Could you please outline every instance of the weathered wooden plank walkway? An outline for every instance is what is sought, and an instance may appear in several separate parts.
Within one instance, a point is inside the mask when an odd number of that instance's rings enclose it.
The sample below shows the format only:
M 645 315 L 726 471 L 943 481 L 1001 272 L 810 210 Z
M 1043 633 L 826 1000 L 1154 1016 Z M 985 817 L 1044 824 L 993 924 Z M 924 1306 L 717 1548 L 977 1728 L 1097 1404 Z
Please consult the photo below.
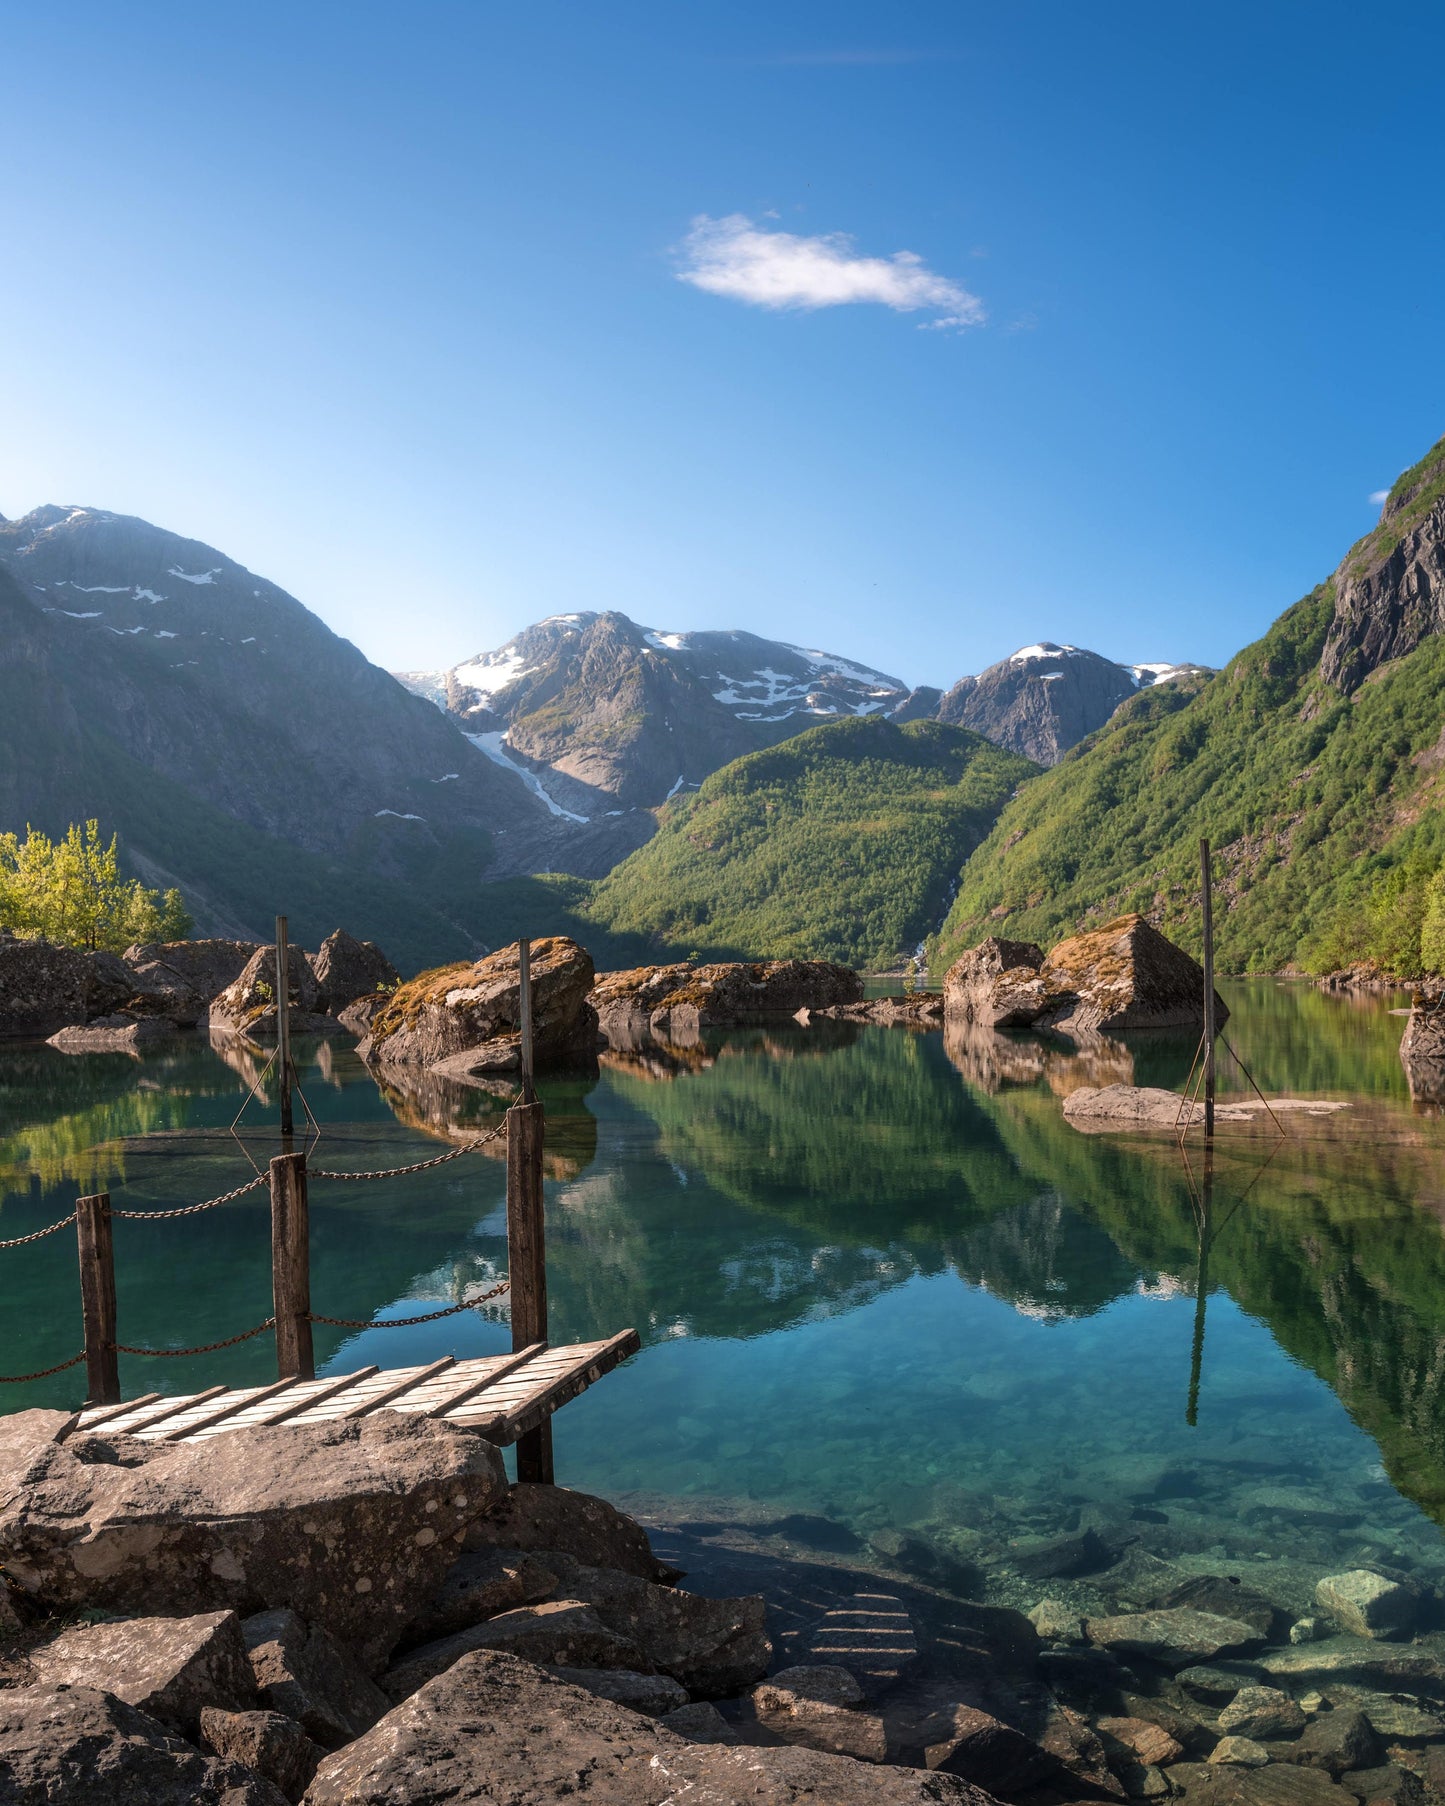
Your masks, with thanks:
M 383 1370 L 370 1366 L 351 1373 L 306 1380 L 292 1377 L 256 1387 L 233 1389 L 217 1386 L 195 1394 L 173 1397 L 149 1394 L 121 1404 L 90 1407 L 80 1413 L 78 1428 L 122 1432 L 157 1441 L 196 1442 L 247 1425 L 299 1425 L 361 1417 L 383 1409 L 413 1412 L 476 1429 L 498 1445 L 508 1445 L 538 1426 L 641 1347 L 637 1331 L 629 1328 L 605 1340 L 560 1347 L 538 1342 L 515 1353 L 461 1360 L 449 1356 L 420 1366 Z

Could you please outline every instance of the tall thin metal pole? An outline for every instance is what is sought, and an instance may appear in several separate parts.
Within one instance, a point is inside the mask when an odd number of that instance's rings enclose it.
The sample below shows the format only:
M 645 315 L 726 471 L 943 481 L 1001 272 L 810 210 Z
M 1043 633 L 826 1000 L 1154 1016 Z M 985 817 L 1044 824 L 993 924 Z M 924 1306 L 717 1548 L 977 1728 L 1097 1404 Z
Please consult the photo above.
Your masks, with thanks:
M 289 1027 L 289 953 L 287 916 L 279 914 L 276 918 L 276 988 L 278 1061 L 280 1084 L 280 1124 L 283 1137 L 288 1138 L 293 1134 L 292 1073 Z
M 533 1005 L 529 939 L 524 938 L 519 941 L 520 993 L 519 1006 L 523 1101 L 529 1104 L 535 1099 L 534 1080 L 535 1076 L 533 1034 Z
M 1213 931 L 1212 926 L 1212 882 L 1210 841 L 1202 837 L 1200 844 L 1202 893 L 1203 965 L 1205 1134 L 1207 1138 L 1212 1138 L 1215 1126 L 1216 1061 L 1216 1038 Z
M 1185 1421 L 1192 1427 L 1197 1424 L 1202 1377 L 1202 1367 L 1209 1283 L 1209 1259 L 1212 1237 L 1213 1172 L 1214 1153 L 1212 1139 L 1206 1138 L 1204 1153 L 1204 1177 L 1198 1229 L 1199 1254 L 1196 1284 L 1196 1306 L 1192 1345 L 1190 1382 Z

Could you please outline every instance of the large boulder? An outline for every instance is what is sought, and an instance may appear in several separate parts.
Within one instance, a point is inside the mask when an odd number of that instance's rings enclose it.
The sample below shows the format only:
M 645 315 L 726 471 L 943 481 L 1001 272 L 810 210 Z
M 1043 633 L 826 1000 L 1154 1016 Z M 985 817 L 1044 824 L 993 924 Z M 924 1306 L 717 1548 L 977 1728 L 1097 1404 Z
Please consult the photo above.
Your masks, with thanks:
M 777 960 L 696 965 L 684 963 L 602 974 L 591 995 L 601 1031 L 614 1046 L 635 1047 L 640 1036 L 651 1035 L 665 1040 L 685 1042 L 706 1028 L 735 1026 L 789 1018 L 801 1011 L 857 1003 L 863 998 L 863 981 L 853 969 L 825 961 Z
M 420 1068 L 457 1077 L 518 1072 L 521 1064 L 519 951 L 515 944 L 477 961 L 434 969 L 398 987 L 372 1021 L 370 1034 L 358 1050 L 367 1062 L 382 1069 Z M 591 956 L 572 939 L 558 935 L 531 943 L 534 1057 L 539 1066 L 596 1058 L 597 1018 L 587 999 L 595 978 Z
M 164 1017 L 182 1028 L 204 1024 L 212 1001 L 237 979 L 258 950 L 255 943 L 222 939 L 199 940 L 131 945 L 123 959 L 132 980 L 132 995 L 119 1007 L 138 1017 Z
M 236 1806 L 284 1806 L 285 1797 L 272 1784 L 233 1761 L 204 1756 L 144 1712 L 109 1693 L 89 1686 L 54 1687 L 38 1685 L 0 1690 L 0 1800 L 18 1806 Z
M 277 956 L 275 946 L 258 947 L 239 976 L 212 1001 L 209 1014 L 210 1029 L 224 1035 L 240 1035 L 252 1040 L 274 1040 L 277 1032 Z M 308 957 L 300 947 L 288 947 L 289 1023 L 292 1034 L 337 1032 L 341 1025 L 319 1006 L 316 976 Z
M 320 1625 L 309 1625 L 288 1608 L 280 1607 L 251 1616 L 240 1625 L 253 1685 L 268 1708 L 295 1721 L 320 1747 L 336 1748 L 365 1731 L 387 1710 L 389 1702 L 351 1653 Z
M 229 1610 L 177 1618 L 141 1617 L 74 1626 L 29 1656 L 37 1680 L 51 1686 L 88 1686 L 114 1695 L 187 1736 L 197 1733 L 203 1708 L 243 1709 L 254 1703 L 255 1689 L 238 1618 Z
M 1445 994 L 1438 989 L 1417 989 L 1412 995 L 1410 1012 L 1401 1043 L 1400 1052 L 1412 1098 L 1428 1105 L 1445 1104 Z
M 1095 1031 L 1155 1028 L 1200 1028 L 1203 1023 L 1203 967 L 1171 942 L 1139 914 L 1129 914 L 1063 942 L 1049 952 L 1041 969 L 1049 1000 L 1038 1025 L 1059 1029 L 1075 1036 Z M 1218 1026 L 1227 1021 L 1228 1011 L 1216 993 L 1215 1016 Z
M 760 1748 L 688 1741 L 655 1721 L 507 1655 L 479 1651 L 463 1658 L 396 1708 L 366 1735 L 322 1763 L 306 1796 L 306 1806 L 418 1806 L 444 1800 L 459 1806 L 532 1806 L 582 1795 L 602 1806 L 661 1806 L 684 1798 L 715 1806 L 919 1806 L 948 1802 L 992 1806 L 987 1794 L 954 1777 L 886 1767 L 794 1747 Z
M 337 1017 L 359 999 L 396 986 L 401 975 L 374 942 L 357 940 L 344 930 L 338 929 L 327 937 L 312 960 L 317 992 L 316 1006 L 320 1011 Z
M 113 1611 L 194 1612 L 229 1608 L 247 1614 L 284 1604 L 331 1631 L 370 1667 L 380 1667 L 415 1608 L 443 1579 L 464 1529 L 506 1493 L 501 1457 L 493 1446 L 456 1426 L 393 1412 L 308 1426 L 245 1427 L 193 1444 L 167 1444 L 100 1432 L 57 1439 L 71 1421 L 59 1412 L 29 1412 L 4 1420 L 0 1432 L 0 1560 L 11 1583 L 52 1607 L 100 1606 Z
M 518 1482 L 495 1508 L 471 1523 L 463 1536 L 466 1550 L 559 1551 L 593 1567 L 621 1570 L 644 1579 L 666 1582 L 678 1578 L 677 1572 L 655 1557 L 644 1529 L 606 1500 L 590 1494 L 558 1486 Z
M 0 929 L 0 1038 L 44 1038 L 67 1026 L 79 1025 L 114 1008 L 113 990 L 105 984 L 105 968 L 77 949 L 53 945 L 45 939 L 20 939 Z
M 558 1576 L 542 1561 L 524 1551 L 486 1548 L 461 1554 L 435 1593 L 420 1609 L 406 1628 L 405 1641 L 412 1645 L 435 1641 L 502 1613 L 557 1597 L 560 1585 Z
M 266 1710 L 231 1712 L 209 1706 L 202 1711 L 199 1736 L 202 1747 L 211 1754 L 243 1765 L 274 1785 L 291 1802 L 299 1801 L 325 1752 L 310 1739 L 298 1723 L 279 1713 Z
M 944 1010 L 949 1019 L 978 1024 L 987 1029 L 1026 1027 L 1033 1023 L 1046 1007 L 1046 990 L 1040 972 L 1045 956 L 1036 944 L 991 936 L 963 954 L 950 968 L 944 978 Z

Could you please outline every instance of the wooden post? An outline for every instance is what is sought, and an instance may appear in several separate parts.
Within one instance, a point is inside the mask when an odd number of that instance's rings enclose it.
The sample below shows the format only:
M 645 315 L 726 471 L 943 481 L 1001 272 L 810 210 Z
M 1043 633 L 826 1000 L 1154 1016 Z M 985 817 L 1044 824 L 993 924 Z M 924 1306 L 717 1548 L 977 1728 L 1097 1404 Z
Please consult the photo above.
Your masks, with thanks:
M 268 1164 L 272 1213 L 273 1299 L 278 1377 L 315 1378 L 309 1287 L 309 1221 L 305 1153 L 289 1153 L 274 1157 Z
M 543 1109 L 537 1102 L 515 1105 L 508 1113 L 507 1202 L 510 1293 L 513 1352 L 548 1339 L 542 1165 L 543 1139 Z M 552 1484 L 554 1476 L 550 1419 L 523 1435 L 517 1441 L 517 1479 Z
M 519 941 L 519 962 L 520 984 L 519 1019 L 521 1051 L 523 1101 L 530 1105 L 535 1099 L 534 1079 L 535 1075 L 533 1031 L 533 1005 L 529 939 L 524 938 Z
M 121 1398 L 115 1342 L 117 1318 L 110 1197 L 107 1193 L 77 1199 L 76 1214 L 87 1377 L 87 1403 L 93 1405 L 120 1403 Z
M 1204 837 L 1200 842 L 1202 893 L 1203 962 L 1205 1134 L 1208 1139 L 1213 1136 L 1215 1125 L 1216 1068 L 1215 1047 L 1217 1032 L 1215 1015 L 1214 962 L 1212 922 L 1212 884 L 1210 842 Z
M 1204 1154 L 1204 1174 L 1198 1233 L 1199 1254 L 1196 1284 L 1196 1302 L 1191 1357 L 1191 1374 L 1185 1421 L 1193 1428 L 1197 1424 L 1202 1372 L 1209 1280 L 1209 1260 L 1212 1236 L 1213 1172 L 1214 1149 L 1211 1140 L 1206 1139 Z
M 288 923 L 286 915 L 277 915 L 275 923 L 276 955 L 277 1058 L 280 1082 L 280 1121 L 282 1136 L 289 1139 L 293 1132 L 292 1089 L 292 1073 L 289 1030 L 289 958 Z

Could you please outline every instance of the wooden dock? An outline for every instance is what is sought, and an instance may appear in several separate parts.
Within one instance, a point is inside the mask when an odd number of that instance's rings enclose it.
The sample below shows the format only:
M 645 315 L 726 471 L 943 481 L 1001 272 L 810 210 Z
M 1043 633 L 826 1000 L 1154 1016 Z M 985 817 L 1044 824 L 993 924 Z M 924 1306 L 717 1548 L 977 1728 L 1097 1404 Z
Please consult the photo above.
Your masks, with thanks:
M 545 1425 L 553 1413 L 641 1348 L 637 1331 L 628 1328 L 606 1340 L 560 1347 L 537 1342 L 514 1353 L 460 1360 L 448 1356 L 420 1366 L 382 1370 L 372 1365 L 347 1374 L 308 1379 L 293 1377 L 250 1388 L 213 1387 L 195 1394 L 173 1397 L 148 1394 L 124 1403 L 87 1407 L 78 1414 L 78 1431 L 101 1429 L 155 1441 L 195 1442 L 245 1426 L 303 1425 L 359 1418 L 383 1410 L 410 1412 L 472 1428 L 502 1447 Z

